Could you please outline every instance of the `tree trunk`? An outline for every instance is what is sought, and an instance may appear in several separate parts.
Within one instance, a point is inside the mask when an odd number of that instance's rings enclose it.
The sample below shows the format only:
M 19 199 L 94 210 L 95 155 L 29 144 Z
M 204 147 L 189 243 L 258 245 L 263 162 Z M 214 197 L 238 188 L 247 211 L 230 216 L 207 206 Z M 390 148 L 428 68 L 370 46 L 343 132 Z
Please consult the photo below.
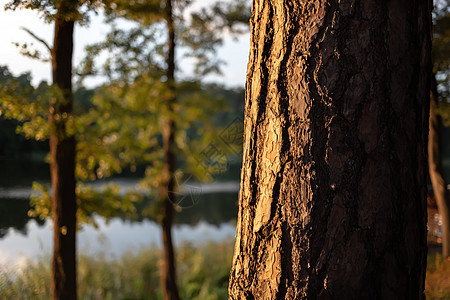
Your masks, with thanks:
M 433 74 L 433 76 L 431 91 L 431 98 L 432 104 L 430 107 L 429 134 L 428 145 L 428 156 L 429 172 L 434 194 L 438 208 L 438 210 L 442 218 L 442 244 L 443 248 L 442 251 L 443 257 L 450 257 L 450 200 L 441 159 L 439 135 L 439 130 L 442 125 L 442 123 L 435 111 L 433 106 L 437 106 L 437 88 L 435 79 Z
M 55 32 L 52 53 L 53 83 L 57 90 L 52 101 L 49 114 L 49 121 L 51 130 L 50 141 L 50 149 L 51 157 L 50 164 L 53 193 L 52 198 L 52 213 L 54 226 L 53 235 L 54 245 L 52 263 L 52 283 L 51 287 L 52 299 L 68 300 L 77 298 L 76 283 L 76 207 L 75 184 L 75 137 L 67 135 L 67 120 L 72 110 L 72 67 L 73 35 L 74 21 L 66 21 L 65 16 L 73 6 L 66 1 L 60 1 L 57 5 L 58 13 L 55 20 Z
M 172 0 L 167 0 L 166 5 L 166 17 L 168 33 L 168 46 L 167 69 L 167 84 L 169 92 L 169 97 L 166 104 L 170 115 L 163 130 L 163 144 L 165 155 L 164 168 L 163 172 L 164 184 L 162 214 L 161 221 L 163 241 L 163 256 L 164 262 L 161 274 L 163 289 L 163 296 L 165 300 L 178 300 L 179 298 L 176 282 L 175 262 L 171 231 L 173 222 L 173 204 L 175 200 L 174 185 L 175 157 L 173 150 L 175 134 L 175 123 L 171 115 L 173 112 L 173 106 L 176 100 L 174 70 L 175 72 L 175 36 L 173 20 Z
M 398 0 L 384 1 L 323 0 L 307 1 L 272 1 L 254 0 L 252 10 L 250 59 L 247 72 L 244 148 L 238 223 L 229 291 L 230 299 L 423 299 L 426 259 L 426 150 L 429 96 L 431 2 Z

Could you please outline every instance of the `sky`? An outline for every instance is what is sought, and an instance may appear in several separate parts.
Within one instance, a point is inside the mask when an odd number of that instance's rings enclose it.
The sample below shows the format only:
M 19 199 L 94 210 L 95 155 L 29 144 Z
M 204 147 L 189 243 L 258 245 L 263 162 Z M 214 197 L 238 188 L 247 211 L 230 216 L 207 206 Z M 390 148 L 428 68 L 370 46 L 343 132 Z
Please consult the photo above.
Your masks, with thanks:
M 6 65 L 12 74 L 16 76 L 25 72 L 30 72 L 32 76 L 32 83 L 36 85 L 43 80 L 51 82 L 51 67 L 49 62 L 42 62 L 25 57 L 20 54 L 18 48 L 12 43 L 28 43 L 45 53 L 46 49 L 20 27 L 25 27 L 47 42 L 50 46 L 53 38 L 53 28 L 52 24 L 45 24 L 44 20 L 40 18 L 37 12 L 28 10 L 4 11 L 3 7 L 10 1 L 6 0 L 0 0 L 0 27 L 2 31 L 0 35 L 0 65 Z M 221 83 L 229 87 L 243 87 L 245 83 L 245 77 L 249 51 L 249 35 L 247 34 L 235 41 L 231 37 L 225 38 L 225 43 L 218 51 L 218 57 L 227 63 L 222 68 L 223 76 L 209 76 L 205 81 L 212 81 Z M 109 27 L 102 22 L 103 18 L 101 15 L 91 17 L 91 21 L 88 27 L 81 27 L 76 24 L 74 35 L 74 54 L 73 61 L 75 66 L 80 62 L 84 55 L 84 47 L 89 44 L 103 40 L 109 29 Z M 101 84 L 103 80 L 97 79 L 84 80 L 84 85 L 91 88 Z

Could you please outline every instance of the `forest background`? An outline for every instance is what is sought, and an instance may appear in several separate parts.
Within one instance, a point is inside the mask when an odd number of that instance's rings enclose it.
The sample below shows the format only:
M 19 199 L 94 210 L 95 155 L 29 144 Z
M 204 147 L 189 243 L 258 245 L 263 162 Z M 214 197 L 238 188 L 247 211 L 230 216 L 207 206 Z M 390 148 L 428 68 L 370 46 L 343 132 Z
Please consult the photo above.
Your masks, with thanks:
M 208 117 L 202 114 L 203 119 L 209 121 L 211 131 L 204 135 L 208 138 L 197 147 L 197 155 L 203 150 L 202 145 L 208 144 L 215 133 L 227 128 L 242 116 L 244 100 L 242 85 L 245 81 L 245 70 L 248 48 L 242 47 L 248 39 L 248 35 L 239 36 L 238 51 L 230 51 L 229 45 L 233 43 L 231 35 L 225 37 L 225 46 L 214 55 L 227 62 L 226 54 L 230 54 L 232 66 L 240 65 L 241 75 L 227 73 L 227 68 L 222 69 L 226 78 L 208 75 L 199 80 L 192 80 L 193 68 L 182 66 L 178 78 L 187 79 L 184 84 L 186 99 L 194 95 L 194 106 L 206 101 L 215 105 L 205 107 Z M 99 294 L 106 298 L 119 296 L 135 298 L 145 298 L 151 295 L 160 295 L 158 273 L 154 271 L 161 257 L 158 249 L 148 249 L 136 255 L 125 256 L 113 263 L 101 259 L 81 256 L 80 263 L 81 276 L 80 295 Z M 177 257 L 180 268 L 180 293 L 184 298 L 195 299 L 221 299 L 225 297 L 232 249 L 231 242 L 226 241 L 218 245 L 201 245 L 197 247 L 186 245 L 181 248 Z M 17 126 L 24 122 L 5 118 L 3 114 L 0 119 L 0 159 L 7 160 L 20 158 L 42 162 L 45 158 L 48 148 L 47 142 L 40 141 L 45 135 L 30 127 L 21 127 L 20 132 L 29 138 L 42 134 L 42 138 L 28 139 L 18 133 Z M 46 84 L 39 81 L 43 79 L 50 80 L 39 73 L 23 74 L 31 64 L 23 58 L 17 59 L 2 55 L 0 79 L 4 85 L 9 80 L 15 81 L 25 94 L 32 91 L 32 97 L 49 92 Z M 114 93 L 107 94 L 111 89 L 94 87 L 96 82 L 100 84 L 114 82 L 117 78 L 106 80 L 99 77 L 95 80 L 87 79 L 78 81 L 74 93 L 75 107 L 80 116 L 89 112 L 94 101 L 97 106 L 115 114 L 116 118 L 124 118 L 123 111 L 113 111 L 97 94 L 102 93 L 110 96 L 109 100 L 114 100 Z M 110 161 L 107 166 L 100 167 L 100 159 L 94 159 L 95 164 L 85 170 L 85 180 L 107 177 L 116 173 L 120 173 L 138 177 L 146 175 L 146 163 L 129 156 L 120 161 L 113 160 L 111 151 Z M 49 292 L 45 287 L 50 285 L 49 270 L 43 260 L 33 264 L 26 274 L 12 285 L 9 291 L 1 290 L 7 295 L 15 295 L 21 287 L 27 286 L 31 294 L 37 292 L 45 299 Z M 447 121 L 448 73 L 448 37 L 449 31 L 448 10 L 442 16 L 440 31 L 444 35 L 442 51 L 438 56 L 445 63 L 437 68 L 440 97 L 440 113 Z M 448 179 L 450 175 L 450 128 L 442 127 L 440 133 L 444 168 Z M 24 31 L 22 36 L 11 31 L 20 49 L 13 47 L 16 52 L 20 50 L 29 56 L 37 53 L 24 48 L 20 43 L 34 40 Z M 110 217 L 123 212 L 136 218 L 143 218 L 134 214 L 134 209 L 121 209 L 127 206 L 123 206 L 118 210 L 112 210 L 107 207 L 100 207 L 98 213 Z M 238 180 L 240 160 L 233 160 L 233 165 L 226 164 L 226 170 L 233 179 Z M 430 257 L 429 269 L 431 273 L 441 267 L 441 257 Z M 91 25 L 79 31 L 90 38 L 92 30 L 98 22 L 94 16 Z M 33 216 L 45 215 L 46 206 L 38 204 Z M 45 40 L 49 38 L 33 25 L 21 24 L 31 29 Z M 50 74 L 48 64 L 38 64 L 41 68 Z M 82 61 L 84 56 L 75 56 L 75 66 Z M 126 271 L 124 265 L 136 266 L 131 273 Z M 123 143 L 130 143 L 130 134 L 125 132 L 124 136 L 129 138 Z M 13 65 L 13 61 L 21 61 L 23 66 Z M 195 133 L 187 132 L 187 136 L 194 137 Z M 46 188 L 37 186 L 45 194 Z M 183 50 L 177 59 L 181 62 Z M 85 216 L 89 222 L 90 210 Z M 34 41 L 36 46 L 42 48 L 39 42 Z M 100 271 L 94 273 L 92 265 Z M 17 12 L 10 12 L 17 19 Z M 101 113 L 87 118 L 99 117 Z M 76 40 L 75 45 L 84 45 Z M 448 290 L 440 293 L 447 296 Z M 1 18 L 2 22 L 6 22 L 7 18 Z M 125 75 L 109 73 L 113 76 Z M 134 155 L 141 153 L 139 148 Z M 87 89 L 81 82 L 87 83 Z M 45 53 L 45 48 L 38 53 Z M 235 58 L 246 58 L 239 61 Z M 191 170 L 193 173 L 202 171 Z M 86 44 L 92 44 L 93 39 Z M 217 108 L 221 109 L 212 113 Z

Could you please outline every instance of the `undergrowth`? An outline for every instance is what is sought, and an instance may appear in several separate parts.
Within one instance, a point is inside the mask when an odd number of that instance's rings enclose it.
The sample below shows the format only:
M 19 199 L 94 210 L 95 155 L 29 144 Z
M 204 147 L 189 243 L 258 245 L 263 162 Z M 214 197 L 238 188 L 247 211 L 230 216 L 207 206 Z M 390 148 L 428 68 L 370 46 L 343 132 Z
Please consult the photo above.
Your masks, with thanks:
M 162 293 L 160 287 L 160 267 L 162 262 L 161 251 L 156 246 L 126 253 L 117 259 L 108 258 L 102 255 L 90 256 L 80 254 L 78 260 L 78 298 L 83 300 L 148 299 L 162 299 Z M 233 250 L 233 240 L 217 243 L 213 242 L 200 245 L 195 245 L 188 243 L 182 245 L 176 249 L 178 285 L 181 299 L 204 300 L 219 300 L 228 298 L 227 289 Z M 22 262 L 19 267 L 15 266 L 0 266 L 0 299 L 22 299 L 45 300 L 50 299 L 50 256 L 45 256 L 32 261 L 28 260 Z M 427 264 L 426 292 L 427 299 L 450 299 L 450 260 L 444 260 L 437 251 L 428 255 Z

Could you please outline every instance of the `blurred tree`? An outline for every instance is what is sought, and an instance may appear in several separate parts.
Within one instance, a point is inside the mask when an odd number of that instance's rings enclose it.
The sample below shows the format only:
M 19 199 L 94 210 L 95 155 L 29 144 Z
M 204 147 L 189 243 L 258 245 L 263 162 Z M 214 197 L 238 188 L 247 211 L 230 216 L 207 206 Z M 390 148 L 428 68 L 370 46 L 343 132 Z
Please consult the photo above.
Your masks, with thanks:
M 435 1 L 435 6 L 433 16 L 433 46 L 432 51 L 433 67 L 431 91 L 431 102 L 430 111 L 428 149 L 428 157 L 429 173 L 433 189 L 434 198 L 436 201 L 439 213 L 442 219 L 442 251 L 444 257 L 450 257 L 450 199 L 444 169 L 442 163 L 440 134 L 443 124 L 441 116 L 447 121 L 449 118 L 450 106 L 448 99 L 450 88 L 450 6 L 447 0 Z
M 52 299 L 76 299 L 76 224 L 75 165 L 75 150 L 74 123 L 72 113 L 73 102 L 72 81 L 73 30 L 75 21 L 83 22 L 87 21 L 87 11 L 98 3 L 89 1 L 68 0 L 44 1 L 14 0 L 5 5 L 5 9 L 35 9 L 44 17 L 45 21 L 54 23 L 54 44 L 50 46 L 28 29 L 26 31 L 45 46 L 49 52 L 52 65 L 52 76 L 53 82 L 49 98 L 48 123 L 43 127 L 43 117 L 31 116 L 31 119 L 38 120 L 38 124 L 34 123 L 32 128 L 27 128 L 37 136 L 48 134 L 50 141 L 50 165 L 52 186 L 53 190 L 52 199 L 53 235 L 52 280 Z M 21 49 L 22 54 L 38 59 L 49 60 L 42 52 L 30 49 L 25 43 Z M 16 110 L 18 119 L 23 118 L 28 112 L 21 112 Z M 46 106 L 35 107 L 36 111 Z M 15 88 L 10 88 L 13 95 Z M 29 112 L 33 115 L 34 111 Z M 25 111 L 29 110 L 21 108 Z
M 48 150 L 48 143 L 46 143 L 41 140 L 27 139 L 21 135 L 16 135 L 16 128 L 23 123 L 15 119 L 11 119 L 12 115 L 6 112 L 10 109 L 5 109 L 5 112 L 0 112 L 0 145 L 3 145 L 0 149 L 0 158 L 17 158 L 32 157 L 33 154 L 40 153 L 46 153 Z M 22 74 L 17 77 L 12 75 L 6 66 L 0 66 L 0 87 L 3 91 L 1 98 L 4 98 L 6 89 L 10 86 L 15 86 L 17 94 L 29 94 L 27 97 L 35 99 L 39 96 L 37 91 L 31 86 L 31 77 L 29 73 Z M 47 85 L 43 82 L 38 89 L 42 92 L 42 89 Z M 5 115 L 9 114 L 9 118 Z M 34 100 L 28 99 L 26 99 L 32 101 Z
M 204 100 L 189 107 L 180 103 L 179 92 L 182 86 L 192 90 L 192 86 L 177 84 L 175 77 L 176 71 L 175 53 L 178 43 L 187 48 L 184 54 L 194 60 L 194 73 L 198 79 L 212 72 L 219 72 L 220 61 L 215 56 L 216 47 L 221 44 L 223 37 L 219 34 L 225 30 L 238 35 L 242 30 L 238 24 L 247 22 L 249 12 L 246 1 L 234 1 L 228 4 L 218 3 L 196 12 L 190 11 L 191 0 L 156 0 L 136 2 L 117 0 L 107 0 L 104 7 L 114 27 L 105 42 L 88 47 L 89 53 L 79 74 L 91 74 L 97 72 L 94 60 L 103 51 L 110 53 L 103 67 L 103 71 L 113 81 L 124 98 L 137 92 L 144 92 L 143 100 L 147 106 L 147 112 L 150 106 L 157 106 L 155 122 L 146 121 L 152 126 L 159 124 L 158 130 L 161 134 L 162 152 L 161 164 L 152 161 L 152 169 L 158 168 L 156 184 L 160 201 L 158 218 L 162 227 L 164 262 L 161 275 L 165 299 L 179 299 L 175 279 L 174 252 L 171 233 L 174 206 L 178 201 L 176 197 L 177 191 L 176 158 L 178 149 L 184 149 L 182 134 L 177 141 L 177 127 L 185 131 L 184 121 L 194 122 L 199 113 L 208 111 L 207 106 L 212 104 Z M 131 29 L 119 29 L 114 22 L 118 17 L 135 23 Z M 153 155 L 158 155 L 158 140 L 149 137 L 148 142 L 153 142 L 145 148 L 151 150 Z M 123 151 L 123 161 L 128 157 L 133 157 L 129 151 Z M 148 91 L 149 87 L 153 92 L 152 96 Z
M 200 178 L 211 178 L 211 174 L 223 169 L 224 157 L 229 150 L 221 150 L 219 160 L 212 159 L 212 166 L 199 162 L 212 157 L 204 157 L 204 148 L 212 143 L 224 143 L 214 137 L 213 124 L 204 121 L 215 111 L 224 107 L 223 101 L 216 101 L 217 97 L 206 91 L 198 81 L 175 82 L 175 31 L 181 32 L 179 42 L 196 50 L 189 55 L 197 62 L 195 72 L 199 78 L 207 73 L 219 71 L 218 60 L 214 61 L 215 46 L 220 45 L 222 39 L 206 33 L 210 30 L 217 32 L 228 27 L 231 33 L 238 34 L 242 31 L 237 24 L 246 20 L 243 3 L 217 4 L 211 10 L 202 9 L 202 15 L 193 13 L 190 20 L 196 26 L 199 37 L 183 26 L 183 13 L 173 15 L 173 11 L 182 10 L 188 6 L 188 1 L 176 1 L 175 9 L 170 8 L 171 2 L 161 1 L 153 13 L 144 12 L 141 6 L 136 13 L 146 17 L 136 19 L 138 26 L 130 30 L 114 29 L 108 36 L 108 42 L 90 47 L 91 54 L 106 49 L 112 54 L 104 69 L 113 82 L 98 91 L 92 104 L 83 101 L 79 111 L 90 111 L 78 119 L 73 119 L 71 84 L 64 80 L 65 88 L 51 88 L 31 102 L 23 94 L 18 102 L 15 89 L 10 89 L 9 100 L 3 102 L 5 106 L 16 108 L 8 111 L 16 118 L 29 121 L 19 128 L 28 137 L 44 139 L 61 128 L 58 137 L 62 137 L 62 141 L 72 141 L 76 131 L 79 138 L 76 173 L 79 179 L 104 178 L 121 171 L 124 166 L 135 168 L 138 163 L 144 162 L 149 164 L 142 186 L 154 193 L 159 190 L 154 196 L 162 200 L 157 210 L 160 222 L 164 227 L 166 262 L 164 281 L 168 298 L 177 298 L 176 286 L 174 280 L 173 250 L 170 233 L 174 205 L 181 207 L 186 199 L 176 199 L 176 182 L 183 182 L 190 176 L 176 169 L 176 163 L 186 162 L 185 172 Z M 76 191 L 80 206 L 77 212 L 78 220 L 86 220 L 94 210 L 108 217 L 120 211 L 135 213 L 133 203 L 141 195 L 133 193 L 123 196 L 115 185 L 100 191 L 79 184 Z M 35 214 L 44 217 L 49 214 L 48 204 L 51 197 L 48 188 L 35 184 L 35 188 L 42 192 L 42 196 L 33 198 Z M 33 2 L 10 2 L 8 9 L 23 8 L 39 8 L 48 22 L 57 19 L 50 5 Z M 134 21 L 128 14 L 133 11 L 134 3 L 111 3 L 107 10 L 111 20 L 115 20 L 118 15 Z M 38 59 L 49 60 L 44 54 L 25 45 L 20 45 L 22 54 Z M 86 23 L 86 10 L 81 12 L 81 5 L 74 16 L 67 14 L 62 22 L 78 20 Z M 31 31 L 26 30 L 52 52 L 52 63 L 58 67 L 55 58 L 56 47 L 51 48 Z M 47 124 L 46 118 L 49 106 L 54 115 Z M 87 59 L 83 71 L 95 64 Z M 60 235 L 67 232 L 67 226 L 62 225 Z M 26 105 L 31 108 L 27 114 L 22 108 Z M 214 12 L 216 16 L 214 23 L 211 16 Z M 96 3 L 85 2 L 88 6 Z M 149 7 L 156 8 L 150 2 Z M 128 126 L 123 126 L 124 120 Z
M 442 164 L 442 159 L 440 143 L 441 135 L 442 120 L 436 112 L 436 110 L 439 106 L 437 98 L 438 98 L 437 85 L 433 73 L 432 87 L 430 95 L 431 102 L 430 105 L 429 131 L 428 146 L 428 162 L 430 179 L 433 187 L 433 194 L 440 215 L 442 219 L 442 251 L 443 257 L 449 257 L 450 255 L 450 207 L 450 199 L 445 174 Z

